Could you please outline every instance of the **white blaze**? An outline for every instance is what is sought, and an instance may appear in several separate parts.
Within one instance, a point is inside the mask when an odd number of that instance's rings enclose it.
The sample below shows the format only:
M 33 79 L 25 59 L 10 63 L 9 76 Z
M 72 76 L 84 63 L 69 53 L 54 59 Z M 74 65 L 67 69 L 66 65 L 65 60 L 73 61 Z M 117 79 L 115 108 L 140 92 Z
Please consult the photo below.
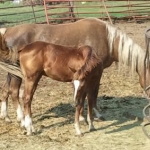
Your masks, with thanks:
M 72 81 L 74 82 L 74 89 L 75 87 L 74 96 L 74 102 L 77 94 L 77 93 L 80 83 L 80 82 L 81 81 L 77 80 Z

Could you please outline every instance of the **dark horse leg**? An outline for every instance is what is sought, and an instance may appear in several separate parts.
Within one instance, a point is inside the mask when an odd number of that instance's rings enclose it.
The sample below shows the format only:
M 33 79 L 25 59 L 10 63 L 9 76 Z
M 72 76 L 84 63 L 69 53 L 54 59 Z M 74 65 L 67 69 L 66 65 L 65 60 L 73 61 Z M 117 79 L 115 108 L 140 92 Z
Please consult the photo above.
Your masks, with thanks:
M 88 110 L 87 119 L 89 126 L 89 131 L 91 131 L 95 130 L 93 123 L 93 118 L 94 120 L 93 115 L 93 111 L 91 110 L 94 110 L 94 113 L 96 108 L 94 108 L 96 104 L 99 87 L 99 84 L 97 84 L 94 86 L 89 90 L 88 91 L 87 95 L 88 105 Z
M 103 116 L 102 117 L 102 113 L 101 115 L 97 107 L 97 101 L 95 101 L 93 105 L 93 109 L 95 116 L 95 118 L 94 119 L 98 121 L 104 121 L 105 120 Z M 85 121 L 84 114 L 83 116 L 84 112 L 84 105 L 80 110 L 79 122 L 80 121 Z
M 88 112 L 87 119 L 89 126 L 89 131 L 91 131 L 95 130 L 93 123 L 93 114 L 92 110 L 94 110 L 95 114 L 97 114 L 97 116 L 102 117 L 98 115 L 100 114 L 99 113 L 96 107 L 97 105 L 97 98 L 98 94 L 99 86 L 100 81 L 103 70 L 103 68 L 102 64 L 98 64 L 100 65 L 98 66 L 94 69 L 92 73 L 94 73 L 96 74 L 88 78 L 92 79 L 88 81 L 87 82 L 86 86 L 88 105 Z
M 86 93 L 82 91 L 84 89 L 80 89 L 79 91 L 78 89 L 77 95 L 75 101 L 76 99 L 77 103 L 75 114 L 75 126 L 76 134 L 81 136 L 84 134 L 81 133 L 79 121 L 81 121 L 81 117 L 83 117 L 82 121 L 83 120 L 85 120 L 83 116 L 84 115 L 80 113 L 83 113 L 84 103 L 86 95 Z
M 17 120 L 22 122 L 21 123 L 22 127 L 24 124 L 24 118 L 23 113 L 19 100 L 19 91 L 22 81 L 22 79 L 16 76 L 9 73 L 8 72 L 7 79 L 7 80 L 4 86 L 4 88 L 2 96 L 1 112 L 1 118 L 3 118 L 7 121 L 10 122 L 10 120 L 8 114 L 8 98 L 10 94 L 12 99 L 16 112 L 17 110 Z
M 89 131 L 91 131 L 95 130 L 93 123 L 93 108 L 95 109 L 97 108 L 94 108 L 96 104 L 97 98 L 99 87 L 99 83 L 97 82 L 92 84 L 92 87 L 88 85 L 88 83 L 83 86 L 79 86 L 75 99 L 76 106 L 75 117 L 75 126 L 76 134 L 80 136 L 82 136 L 83 135 L 80 129 L 79 118 L 80 120 L 81 110 L 83 109 L 84 105 L 84 103 L 86 95 L 87 95 L 88 105 L 88 110 L 87 119 L 89 126 Z M 82 82 L 79 83 L 82 84 Z
M 93 118 L 100 121 L 104 121 L 105 120 L 102 115 L 102 113 L 101 115 L 97 107 L 97 100 L 95 99 L 93 103 L 93 110 L 96 117 L 97 118 Z M 85 119 L 83 115 L 84 113 L 84 105 L 80 110 L 79 122 L 80 121 L 85 121 Z M 99 82 L 95 83 L 98 85 L 96 85 L 98 89 L 96 89 L 99 90 Z M 98 76 L 99 79 L 98 80 L 102 79 L 101 78 L 102 73 L 101 71 L 99 78 Z M 98 94 L 98 92 L 97 90 L 97 94 Z M 94 84 L 91 86 L 92 87 Z M 94 92 L 94 91 L 93 90 L 93 92 Z M 96 91 L 95 90 L 95 92 L 96 92 Z M 85 97 L 86 99 L 86 96 Z

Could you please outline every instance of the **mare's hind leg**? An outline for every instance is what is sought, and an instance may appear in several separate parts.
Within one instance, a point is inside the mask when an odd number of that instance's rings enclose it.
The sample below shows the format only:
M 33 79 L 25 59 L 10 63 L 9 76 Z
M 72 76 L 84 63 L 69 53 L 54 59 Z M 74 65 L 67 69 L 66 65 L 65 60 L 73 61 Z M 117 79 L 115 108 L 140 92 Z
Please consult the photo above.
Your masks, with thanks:
M 23 128 L 24 124 L 24 116 L 21 105 L 19 99 L 20 85 L 21 87 L 22 80 L 21 78 L 14 75 L 11 75 L 11 79 L 9 87 L 9 92 L 11 96 L 14 106 L 15 109 L 17 114 L 17 121 L 20 122 L 21 122 L 21 125 Z
M 11 78 L 8 74 L 7 77 L 7 79 L 5 84 L 4 85 L 2 93 L 1 108 L 1 112 L 0 117 L 1 119 L 5 119 L 6 122 L 11 122 L 11 121 L 8 115 L 8 103 L 9 91 L 9 87 Z
M 14 75 L 8 73 L 7 78 L 7 80 L 4 88 L 2 101 L 1 110 L 1 117 L 4 118 L 5 118 L 5 120 L 10 122 L 10 120 L 8 116 L 8 98 L 10 94 L 12 99 L 16 112 L 17 110 L 17 120 L 22 122 L 21 123 L 22 127 L 24 122 L 23 112 L 21 108 L 21 106 L 19 100 L 19 92 L 20 86 L 22 82 L 22 79 Z

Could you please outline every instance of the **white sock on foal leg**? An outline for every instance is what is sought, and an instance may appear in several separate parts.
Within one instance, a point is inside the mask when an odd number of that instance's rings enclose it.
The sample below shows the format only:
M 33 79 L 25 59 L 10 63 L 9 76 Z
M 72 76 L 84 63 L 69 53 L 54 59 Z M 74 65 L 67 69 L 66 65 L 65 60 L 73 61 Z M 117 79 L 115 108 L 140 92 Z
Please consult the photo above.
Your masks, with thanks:
M 80 81 L 79 80 L 75 80 L 73 81 L 75 90 L 74 93 L 74 101 L 76 104 L 76 97 L 77 93 L 80 83 Z M 75 125 L 76 134 L 79 135 L 81 135 L 82 134 L 80 130 L 80 127 L 79 122 L 76 122 Z M 79 117 L 80 119 L 80 116 Z
M 24 94 L 24 90 L 20 89 L 19 94 L 19 98 L 22 98 Z
M 82 134 L 80 130 L 80 126 L 79 123 L 75 123 L 75 127 L 76 133 L 77 135 L 81 135 Z
M 85 121 L 85 118 L 84 117 L 80 115 L 79 118 L 80 123 L 81 122 Z
M 20 105 L 21 104 L 18 104 L 17 113 L 17 121 L 20 122 L 21 122 L 21 127 L 24 127 L 25 125 L 24 117 L 22 109 Z
M 31 135 L 33 131 L 34 132 L 35 132 L 32 124 L 32 120 L 30 116 L 28 115 L 26 116 L 25 117 L 25 127 L 27 131 L 27 135 Z

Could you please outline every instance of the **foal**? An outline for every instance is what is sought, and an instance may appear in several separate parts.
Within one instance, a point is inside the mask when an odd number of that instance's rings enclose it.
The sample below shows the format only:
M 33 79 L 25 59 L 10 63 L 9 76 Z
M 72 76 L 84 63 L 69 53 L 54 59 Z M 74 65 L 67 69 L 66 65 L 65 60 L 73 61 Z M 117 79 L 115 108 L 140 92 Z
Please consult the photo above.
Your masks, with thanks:
M 92 111 L 93 107 L 96 102 L 99 87 L 99 83 L 100 79 L 103 69 L 102 62 L 97 57 L 95 53 L 90 46 L 82 46 L 78 48 L 74 47 L 66 47 L 52 44 L 40 41 L 36 41 L 36 42 L 29 44 L 19 51 L 19 57 L 21 69 L 25 80 L 24 98 L 25 127 L 27 131 L 27 135 L 30 135 L 34 130 L 32 123 L 31 112 L 31 104 L 32 98 L 37 86 L 38 82 L 43 74 L 55 80 L 65 82 L 69 82 L 73 81 L 74 85 L 74 101 L 76 105 L 75 120 L 75 127 L 77 136 L 82 134 L 80 130 L 79 121 L 79 116 L 80 112 L 83 107 L 86 96 L 88 100 L 88 115 L 89 131 L 94 130 L 93 121 Z

